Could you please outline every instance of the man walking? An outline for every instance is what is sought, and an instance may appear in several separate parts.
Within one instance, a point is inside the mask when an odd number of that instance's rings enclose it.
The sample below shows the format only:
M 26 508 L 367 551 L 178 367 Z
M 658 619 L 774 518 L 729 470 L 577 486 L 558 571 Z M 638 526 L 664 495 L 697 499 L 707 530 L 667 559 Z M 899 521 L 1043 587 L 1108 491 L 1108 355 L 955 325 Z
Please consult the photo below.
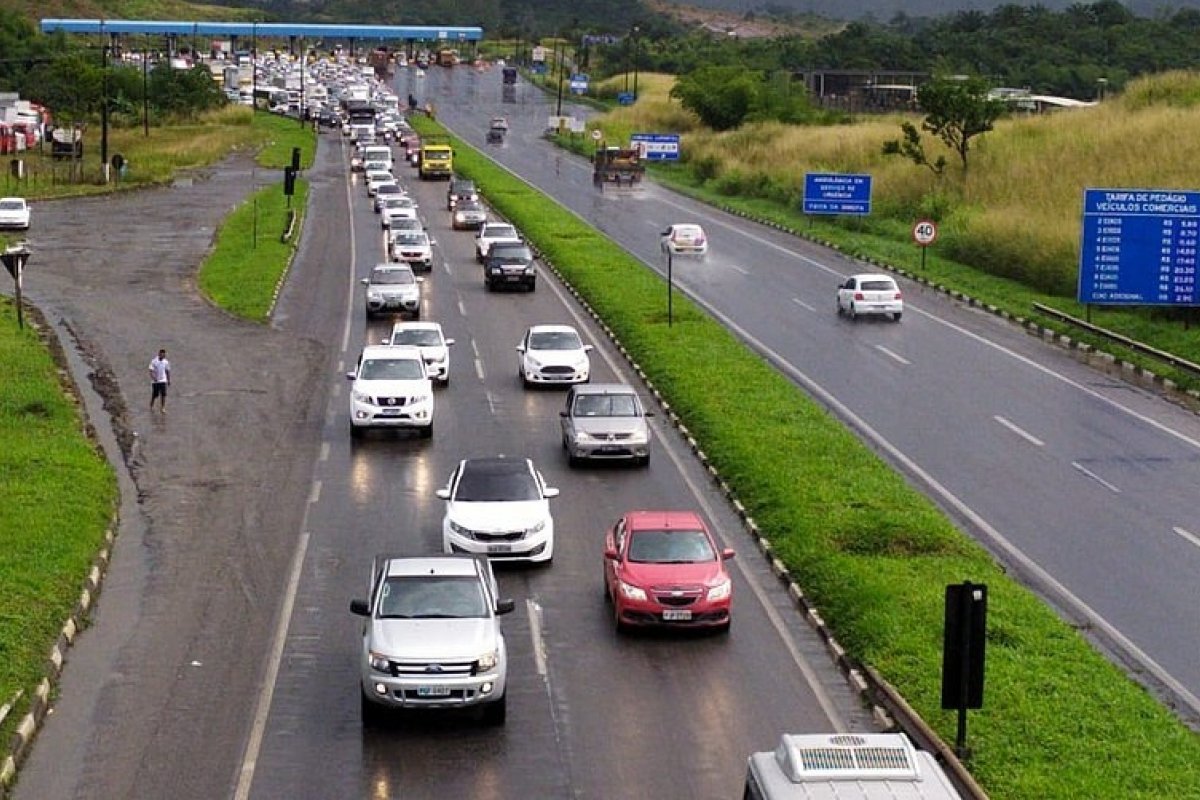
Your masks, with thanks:
M 153 412 L 155 399 L 158 399 L 161 413 L 165 414 L 165 405 L 167 394 L 167 389 L 171 380 L 170 363 L 167 359 L 167 353 L 165 349 L 160 349 L 156 357 L 148 364 L 152 382 L 152 394 L 150 407 Z

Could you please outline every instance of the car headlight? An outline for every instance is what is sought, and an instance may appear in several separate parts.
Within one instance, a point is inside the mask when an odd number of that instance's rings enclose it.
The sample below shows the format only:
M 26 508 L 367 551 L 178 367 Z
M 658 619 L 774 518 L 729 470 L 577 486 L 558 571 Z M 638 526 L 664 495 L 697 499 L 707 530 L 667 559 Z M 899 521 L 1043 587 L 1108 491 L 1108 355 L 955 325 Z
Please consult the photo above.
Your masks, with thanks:
M 376 300 L 374 301 L 382 300 L 383 296 L 381 291 L 377 290 L 370 290 L 370 288 L 367 292 L 367 298 L 370 300 Z
M 534 266 L 531 264 L 526 266 L 524 270 L 524 274 L 529 275 L 534 274 Z
M 529 367 L 536 370 L 541 369 L 542 365 L 539 360 L 530 356 L 526 356 L 526 362 Z
M 370 668 L 376 672 L 391 673 L 391 663 L 387 656 L 377 652 L 371 651 L 368 658 Z
M 578 442 L 586 442 L 591 441 L 594 437 L 590 434 L 586 432 L 582 431 L 577 431 L 575 435 L 575 440 Z
M 618 582 L 620 593 L 629 600 L 646 601 L 647 596 L 644 590 L 639 587 L 629 584 L 623 581 Z
M 649 438 L 647 433 L 643 431 L 631 432 L 627 441 L 633 444 L 645 444 Z
M 352 393 L 354 401 L 362 403 L 371 404 L 374 402 L 371 395 L 356 390 Z
M 491 651 L 480 656 L 477 661 L 479 671 L 489 671 L 494 669 L 498 662 L 498 655 L 496 651 Z
M 714 586 L 709 588 L 707 595 L 707 601 L 717 601 L 725 599 L 729 597 L 731 593 L 731 582 L 727 579 Z
M 532 526 L 526 529 L 526 534 L 530 535 L 539 533 L 545 529 L 546 525 L 546 520 L 540 520 Z
M 471 536 L 473 531 L 453 521 L 449 521 L 449 526 L 452 532 L 464 536 Z

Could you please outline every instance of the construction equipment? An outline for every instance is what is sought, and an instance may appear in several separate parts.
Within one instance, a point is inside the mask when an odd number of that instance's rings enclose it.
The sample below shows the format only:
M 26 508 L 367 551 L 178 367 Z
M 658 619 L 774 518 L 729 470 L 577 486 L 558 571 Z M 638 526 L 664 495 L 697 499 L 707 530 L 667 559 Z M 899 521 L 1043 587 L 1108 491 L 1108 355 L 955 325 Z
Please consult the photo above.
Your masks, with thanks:
M 642 162 L 640 149 L 605 146 L 602 142 L 597 148 L 593 158 L 594 170 L 593 179 L 595 184 L 600 185 L 607 182 L 632 185 L 639 182 L 644 175 L 645 166 Z

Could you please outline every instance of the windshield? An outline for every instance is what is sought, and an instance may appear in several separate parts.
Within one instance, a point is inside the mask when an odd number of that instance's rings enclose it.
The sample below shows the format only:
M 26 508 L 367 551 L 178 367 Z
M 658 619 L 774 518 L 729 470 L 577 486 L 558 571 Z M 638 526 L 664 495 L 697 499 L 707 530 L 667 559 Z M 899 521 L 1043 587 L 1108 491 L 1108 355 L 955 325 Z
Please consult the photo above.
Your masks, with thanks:
M 377 270 L 372 273 L 371 284 L 376 285 L 407 285 L 415 283 L 415 278 L 411 271 L 406 270 Z
M 577 333 L 573 331 L 554 331 L 552 332 L 536 332 L 531 334 L 529 338 L 529 350 L 577 350 L 582 349 L 582 343 Z
M 450 156 L 450 153 L 445 151 L 433 151 L 427 150 L 423 153 L 423 157 L 427 160 L 438 160 L 440 161 L 449 160 Z
M 477 578 L 470 576 L 421 576 L 388 577 L 381 589 L 377 618 L 410 619 L 455 618 L 484 618 L 488 616 L 488 606 L 482 586 Z
M 640 563 L 691 563 L 712 561 L 716 557 L 708 538 L 703 531 L 660 531 L 640 530 L 629 533 L 631 537 L 627 556 L 629 561 Z
M 638 410 L 635 396 L 631 394 L 612 394 L 610 395 L 582 395 L 576 398 L 573 409 L 574 416 L 593 417 L 638 417 Z
M 418 380 L 426 377 L 421 361 L 414 359 L 374 359 L 364 361 L 360 369 L 358 377 L 363 380 Z
M 517 247 L 505 246 L 507 247 L 497 247 L 492 248 L 489 252 L 489 257 L 495 260 L 506 262 L 528 262 L 533 260 L 532 252 L 528 248 L 523 246 Z
M 441 346 L 443 340 L 436 329 L 406 329 L 393 332 L 391 345 L 409 345 L 429 347 Z
M 423 232 L 410 230 L 405 230 L 397 234 L 393 241 L 394 243 L 407 246 L 422 245 L 426 243 L 426 237 Z
M 489 225 L 483 235 L 488 238 L 518 238 L 514 227 L 510 225 Z
M 540 490 L 534 477 L 523 462 L 475 465 L 469 462 L 464 468 L 454 497 L 455 501 L 477 502 L 530 501 L 542 499 Z

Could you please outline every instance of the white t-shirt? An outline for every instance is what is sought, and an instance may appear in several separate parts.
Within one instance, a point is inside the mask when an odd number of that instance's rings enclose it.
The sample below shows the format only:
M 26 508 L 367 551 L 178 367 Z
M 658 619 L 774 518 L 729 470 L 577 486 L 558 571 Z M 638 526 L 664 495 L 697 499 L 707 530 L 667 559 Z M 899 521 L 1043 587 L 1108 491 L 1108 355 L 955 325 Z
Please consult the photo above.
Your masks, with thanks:
M 149 367 L 152 377 L 152 381 L 156 383 L 164 383 L 168 382 L 170 367 L 170 363 L 168 359 L 155 357 L 150 363 Z

